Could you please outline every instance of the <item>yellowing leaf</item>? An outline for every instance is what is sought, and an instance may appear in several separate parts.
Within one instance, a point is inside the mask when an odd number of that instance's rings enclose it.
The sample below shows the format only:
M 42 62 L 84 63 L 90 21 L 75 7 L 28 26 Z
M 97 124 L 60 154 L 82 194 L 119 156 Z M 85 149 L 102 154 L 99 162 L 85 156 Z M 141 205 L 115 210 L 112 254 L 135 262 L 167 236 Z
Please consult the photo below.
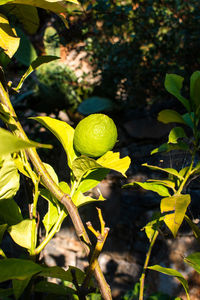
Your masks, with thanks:
M 126 175 L 125 173 L 128 169 L 130 165 L 131 161 L 129 157 L 127 156 L 123 158 L 120 158 L 120 154 L 121 153 L 117 152 L 108 151 L 108 152 L 98 159 L 97 160 L 96 162 L 102 166 L 106 168 L 114 170 L 120 173 L 124 176 L 126 177 Z
M 57 138 L 62 144 L 66 152 L 68 160 L 68 164 L 70 168 L 72 167 L 72 163 L 75 158 L 77 157 L 74 150 L 73 145 L 74 129 L 68 124 L 66 122 L 55 119 L 48 117 L 34 117 L 36 118 L 31 118 L 39 122 L 44 126 L 50 130 Z
M 0 14 L 0 48 L 2 48 L 7 55 L 11 58 L 17 50 L 19 46 L 20 39 L 18 38 L 14 29 L 12 29 L 7 18 L 4 15 Z
M 188 206 L 190 202 L 190 196 L 191 195 L 188 194 L 184 195 L 180 195 L 164 198 L 161 201 L 161 213 L 165 213 L 169 212 L 169 214 L 165 215 L 164 220 L 165 223 L 168 227 L 172 233 L 175 238 L 178 231 L 178 230 L 181 225 L 185 215 Z
M 34 219 L 30 220 L 31 219 L 26 219 L 15 225 L 9 227 L 8 230 L 8 231 L 12 238 L 16 243 L 22 247 L 29 249 L 31 248 L 31 243 L 32 227 L 32 223 L 36 221 Z
M 82 192 L 77 192 L 77 194 L 76 192 L 72 198 L 72 200 L 77 207 L 79 207 L 89 203 L 99 201 L 103 201 L 105 200 L 102 195 L 103 194 L 100 194 L 98 199 L 95 199 L 89 196 L 86 196 L 81 193 Z
M 10 153 L 17 152 L 20 150 L 32 147 L 39 147 L 48 148 L 52 148 L 52 146 L 38 143 L 28 140 L 26 140 L 26 141 L 17 137 L 8 131 L 4 129 L 0 128 L 0 140 L 4 142 L 1 142 L 0 145 L 0 155 L 4 155 Z

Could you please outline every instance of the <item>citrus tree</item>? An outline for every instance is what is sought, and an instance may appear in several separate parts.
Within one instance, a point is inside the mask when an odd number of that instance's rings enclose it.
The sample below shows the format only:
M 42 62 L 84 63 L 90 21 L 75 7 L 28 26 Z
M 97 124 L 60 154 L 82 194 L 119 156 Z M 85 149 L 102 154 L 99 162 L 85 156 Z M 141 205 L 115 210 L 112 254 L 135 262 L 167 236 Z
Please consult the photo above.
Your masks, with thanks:
M 95 290 L 97 283 L 103 299 L 112 299 L 111 292 L 98 263 L 98 258 L 106 239 L 109 229 L 105 225 L 100 208 L 98 214 L 102 230 L 96 232 L 91 223 L 87 223 L 87 227 L 96 237 L 96 244 L 92 245 L 78 211 L 78 207 L 92 202 L 105 200 L 100 193 L 98 199 L 83 194 L 95 186 L 106 176 L 110 169 L 120 172 L 124 176 L 130 164 L 129 157 L 120 158 L 119 154 L 111 151 L 117 139 L 117 130 L 112 120 L 104 115 L 90 116 L 96 121 L 94 125 L 89 117 L 82 121 L 89 129 L 93 128 L 85 140 L 80 123 L 76 130 L 65 122 L 48 117 L 38 117 L 32 118 L 54 134 L 63 147 L 67 155 L 67 162 L 70 169 L 70 183 L 60 181 L 53 168 L 49 165 L 41 161 L 36 149 L 40 147 L 50 149 L 52 145 L 46 145 L 29 140 L 20 123 L 9 97 L 9 93 L 19 93 L 25 79 L 31 73 L 42 65 L 58 58 L 50 55 L 35 58 L 16 86 L 6 80 L 2 64 L 0 68 L 0 118 L 9 130 L 0 127 L 0 242 L 4 241 L 4 234 L 7 232 L 15 243 L 21 247 L 24 258 L 8 257 L 6 249 L 0 248 L 0 282 L 12 282 L 6 287 L 0 289 L 0 299 L 20 298 L 36 297 L 39 292 L 41 300 L 46 294 L 72 297 L 76 295 L 81 299 L 85 299 L 88 294 Z M 0 4 L 0 48 L 4 63 L 7 58 L 11 59 L 19 48 L 20 38 L 16 32 L 13 21 L 18 20 L 29 34 L 34 34 L 39 26 L 38 7 L 56 13 L 67 26 L 67 21 L 65 17 L 67 1 L 61 0 L 54 1 L 46 0 L 33 1 L 29 0 L 22 1 L 18 0 L 2 0 Z M 72 265 L 66 271 L 59 267 L 49 267 L 39 260 L 39 254 L 53 237 L 60 229 L 63 222 L 68 215 L 72 221 L 76 232 L 89 258 L 89 265 L 85 273 Z M 24 175 L 32 185 L 32 201 L 28 215 L 24 215 L 15 200 L 15 196 L 20 186 L 20 179 Z M 39 216 L 38 205 L 41 196 L 48 202 L 48 207 L 42 220 Z M 67 287 L 63 284 L 59 285 L 47 281 L 47 277 L 57 278 L 64 282 L 71 283 Z M 80 145 L 86 151 L 91 143 L 96 143 L 95 153 L 80 150 Z M 38 232 L 42 225 L 45 233 L 41 242 L 38 238 Z M 72 2 L 78 5 L 77 0 L 69 0 Z M 101 117 L 105 120 L 103 128 Z M 93 273 L 96 279 L 96 284 L 93 279 Z M 98 140 L 101 133 L 102 139 Z

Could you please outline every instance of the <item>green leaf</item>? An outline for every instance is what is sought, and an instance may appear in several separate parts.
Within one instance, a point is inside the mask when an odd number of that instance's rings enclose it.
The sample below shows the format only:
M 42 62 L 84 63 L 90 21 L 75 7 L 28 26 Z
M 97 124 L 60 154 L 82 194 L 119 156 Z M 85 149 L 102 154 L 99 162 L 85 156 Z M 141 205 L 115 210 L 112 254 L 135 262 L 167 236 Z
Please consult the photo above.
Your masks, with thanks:
M 29 67 L 29 66 L 33 60 L 34 61 L 37 57 L 37 54 L 35 49 L 33 45 L 30 41 L 27 35 L 19 28 L 15 26 L 15 27 L 17 34 L 20 38 L 20 44 L 17 51 L 14 56 L 19 62 Z
M 190 255 L 185 258 L 184 257 L 184 262 L 191 266 L 199 273 L 200 273 L 200 252 L 196 252 L 191 254 Z
M 185 124 L 187 125 L 183 118 L 179 113 L 174 110 L 168 109 L 166 109 L 159 112 L 157 120 L 165 124 L 170 123 L 178 123 Z
M 70 194 L 70 188 L 68 184 L 65 182 L 63 181 L 59 183 L 59 185 L 63 192 L 67 194 Z
M 131 183 L 127 184 L 126 184 L 122 187 L 128 187 L 136 185 L 134 184 L 141 186 L 143 189 L 155 192 L 161 196 L 165 197 L 170 196 L 170 194 L 167 187 L 163 185 L 150 182 L 146 182 L 142 183 L 143 182 L 135 182 L 137 181 Z
M 158 184 L 160 184 L 172 189 L 173 191 L 175 188 L 175 182 L 171 180 L 161 180 L 157 179 L 159 180 L 154 179 L 150 179 L 146 181 L 148 182 L 152 182 Z
M 181 76 L 174 74 L 166 74 L 165 81 L 164 85 L 165 85 L 166 90 L 177 98 L 185 107 L 189 112 L 190 110 L 190 105 L 188 100 L 181 95 L 181 91 L 183 84 L 184 78 Z
M 189 144 L 181 141 L 179 141 L 175 144 L 163 143 L 165 144 L 163 144 L 157 148 L 156 148 L 151 151 L 151 155 L 156 154 L 154 153 L 165 152 L 169 152 L 175 150 L 181 150 L 185 151 L 189 149 Z
M 3 158 L 5 159 L 1 168 L 0 169 L 0 200 L 4 199 L 8 199 L 14 196 L 17 192 L 19 188 L 19 181 L 20 179 L 18 171 L 14 161 L 11 157 L 11 155 L 5 155 Z
M 4 12 L 5 10 L 7 14 L 9 14 L 13 15 L 17 17 L 20 23 L 22 23 L 24 29 L 30 34 L 35 34 L 39 27 L 39 19 L 38 15 L 37 8 L 36 8 L 32 6 L 22 5 L 24 4 L 18 5 L 13 4 L 9 4 L 4 6 Z
M 103 169 L 98 169 L 89 171 L 87 175 L 84 177 L 80 183 L 79 187 L 78 187 L 77 191 L 84 193 L 88 191 L 98 185 L 106 176 L 109 172 L 109 170 L 107 169 L 101 168 Z
M 48 211 L 44 217 L 42 222 L 43 222 L 46 232 L 47 235 L 53 226 L 57 221 L 59 216 L 59 212 L 57 207 L 55 203 L 51 200 L 50 202 L 50 198 L 51 196 L 49 192 L 48 207 Z
M 168 143 L 176 144 L 178 139 L 182 138 L 186 138 L 188 136 L 185 133 L 184 129 L 181 127 L 174 127 L 170 132 L 168 140 Z
M 4 300 L 10 300 L 10 298 L 5 298 L 5 297 L 13 295 L 13 289 L 11 288 L 4 289 L 0 288 L 0 297 L 2 297 L 2 300 L 6 299 Z
M 37 273 L 41 272 L 44 269 L 41 266 L 29 260 L 19 259 L 13 258 L 10 258 L 6 259 L 0 260 L 0 282 L 3 282 L 9 280 L 16 279 L 23 280 L 27 278 L 28 277 L 32 276 Z
M 71 266 L 68 267 L 67 271 L 66 271 L 60 267 L 56 266 L 52 267 L 44 267 L 43 270 L 37 275 L 40 276 L 47 277 L 58 278 L 66 281 L 73 282 L 73 278 L 71 272 L 73 270 L 75 272 L 77 281 L 80 284 L 82 284 L 85 277 L 85 273 L 79 269 L 75 267 Z
M 42 65 L 55 60 L 60 58 L 56 56 L 40 56 L 36 58 L 31 64 L 27 70 L 22 77 L 19 83 L 16 88 L 14 88 L 16 91 L 20 89 L 21 89 L 22 86 L 25 80 L 31 73 Z
M 177 232 L 183 221 L 187 208 L 190 203 L 191 199 L 189 194 L 185 194 L 187 195 L 178 195 L 165 198 L 164 197 L 161 201 L 161 213 L 170 213 L 166 215 L 165 214 L 164 221 L 165 223 L 168 227 L 172 233 L 175 238 L 177 233 Z
M 58 177 L 55 171 L 52 166 L 48 164 L 43 162 L 43 164 L 50 175 L 56 184 L 58 185 L 59 182 Z
M 153 220 L 147 223 L 141 230 L 145 230 L 145 232 L 149 240 L 149 242 L 151 242 L 153 237 L 154 237 L 155 231 L 157 231 L 160 225 L 160 224 L 164 219 L 163 215 L 162 218 L 160 213 L 156 213 L 154 217 L 153 216 Z
M 71 295 L 76 293 L 76 292 L 73 288 L 67 287 L 63 286 L 65 285 L 60 285 L 50 282 L 45 281 L 41 281 L 35 285 L 34 290 L 36 292 L 45 293 L 50 294 L 61 295 L 65 296 L 69 294 Z
M 76 192 L 72 198 L 72 200 L 77 207 L 79 207 L 92 202 L 102 201 L 106 200 L 102 197 L 101 193 L 98 199 L 95 199 L 89 196 L 86 196 L 84 195 L 80 192 Z
M 52 148 L 52 146 L 51 145 L 47 145 L 34 142 L 30 140 L 23 140 L 17 137 L 8 131 L 4 129 L 0 128 L 0 140 L 5 141 L 2 143 L 0 143 L 0 155 L 2 155 L 19 151 L 19 150 L 26 149 L 31 147 L 35 147 Z
M 22 221 L 23 219 L 20 208 L 19 207 L 15 201 L 11 198 L 12 199 L 5 199 L 0 201 L 0 223 L 3 224 L 14 225 Z
M 72 165 L 72 169 L 73 173 L 76 178 L 76 179 L 80 181 L 83 176 L 89 171 L 94 169 L 103 168 L 100 164 L 99 164 L 93 159 L 83 155 L 74 160 Z
M 30 249 L 31 247 L 32 228 L 33 222 L 35 222 L 35 220 L 33 219 L 26 219 L 15 225 L 10 226 L 8 229 L 8 231 L 12 238 L 15 242 L 16 243 L 22 247 L 27 248 L 25 249 Z
M 183 115 L 182 114 L 182 118 L 183 118 L 185 123 L 192 129 L 194 129 L 194 112 L 190 112 L 192 113 L 187 113 Z
M 118 152 L 109 151 L 106 153 L 96 161 L 99 164 L 105 168 L 114 170 L 120 173 L 124 176 L 126 177 L 126 174 L 125 174 L 129 167 L 131 162 L 130 158 L 127 156 L 123 158 L 120 158 L 120 153 Z
M 190 300 L 189 293 L 189 289 L 187 281 L 183 276 L 182 274 L 175 270 L 170 268 L 165 268 L 158 265 L 153 265 L 155 266 L 149 266 L 148 269 L 154 270 L 170 276 L 176 277 L 180 282 L 182 284 L 187 296 L 187 299 Z
M 66 2 L 70 2 L 75 4 L 79 4 L 80 3 L 76 0 L 66 0 L 68 1 L 62 0 L 36 0 L 38 1 L 32 0 L 1 0 L 0 5 L 9 4 L 20 4 L 33 6 L 42 8 L 46 10 L 49 10 L 53 12 L 59 14 L 57 13 L 67 12 L 66 6 Z
M 68 164 L 70 168 L 72 167 L 72 163 L 75 158 L 77 157 L 74 150 L 73 145 L 74 130 L 70 125 L 65 122 L 48 117 L 37 117 L 33 118 L 30 118 L 39 122 L 44 126 L 50 130 L 57 138 L 60 141 L 64 148 L 67 155 L 68 160 Z
M 165 172 L 174 176 L 180 179 L 184 179 L 183 177 L 179 175 L 178 171 L 176 169 L 168 168 L 161 168 L 157 166 L 148 165 L 147 163 L 141 165 L 149 168 L 153 170 L 156 170 Z
M 25 289 L 29 283 L 31 279 L 32 276 L 30 276 L 24 279 L 25 280 L 13 279 L 12 282 L 13 290 L 15 297 L 15 299 L 19 299 L 20 297 L 23 293 Z
M 20 38 L 17 37 L 15 29 L 11 28 L 11 27 L 7 18 L 2 14 L 0 14 L 0 48 L 2 48 L 6 54 L 7 56 L 11 58 L 14 55 L 18 48 L 20 43 Z
M 197 71 L 193 73 L 190 78 L 190 97 L 192 101 L 193 105 L 194 103 L 194 108 L 198 108 L 200 104 L 200 71 Z

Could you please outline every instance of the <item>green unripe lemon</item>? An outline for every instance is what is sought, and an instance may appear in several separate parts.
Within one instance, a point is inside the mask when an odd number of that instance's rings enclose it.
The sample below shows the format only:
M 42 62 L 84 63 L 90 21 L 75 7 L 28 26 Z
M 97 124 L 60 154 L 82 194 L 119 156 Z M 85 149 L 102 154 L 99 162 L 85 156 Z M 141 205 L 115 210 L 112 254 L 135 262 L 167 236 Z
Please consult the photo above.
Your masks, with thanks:
M 101 156 L 113 148 L 117 140 L 117 129 L 112 119 L 106 115 L 102 114 L 92 114 L 82 120 L 81 120 L 75 129 L 74 138 L 74 146 L 75 150 L 84 155 L 91 157 L 99 157 Z

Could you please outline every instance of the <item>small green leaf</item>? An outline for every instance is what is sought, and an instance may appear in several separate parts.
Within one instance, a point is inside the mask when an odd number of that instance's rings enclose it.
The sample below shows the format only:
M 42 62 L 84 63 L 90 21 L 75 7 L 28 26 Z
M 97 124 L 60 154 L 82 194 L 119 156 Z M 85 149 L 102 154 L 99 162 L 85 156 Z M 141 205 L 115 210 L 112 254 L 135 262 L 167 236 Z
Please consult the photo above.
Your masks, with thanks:
M 135 182 L 137 181 L 131 183 L 127 184 L 126 184 L 122 187 L 129 187 L 135 185 L 135 184 L 141 186 L 143 189 L 155 192 L 161 196 L 165 197 L 170 196 L 170 194 L 167 187 L 163 185 L 150 182 L 146 182 L 142 183 L 143 182 Z
M 27 70 L 22 77 L 19 83 L 16 88 L 14 88 L 16 91 L 20 90 L 25 80 L 31 73 L 42 65 L 55 60 L 58 59 L 59 59 L 59 57 L 53 56 L 40 56 L 36 58 L 31 64 Z
M 35 263 L 30 260 L 26 260 L 13 258 L 10 258 L 6 259 L 0 260 L 0 282 L 4 282 L 8 280 L 16 279 L 23 280 L 43 270 L 43 267 Z
M 59 182 L 58 177 L 55 171 L 52 166 L 48 164 L 43 162 L 43 164 L 50 175 L 56 184 L 58 185 Z
M 163 144 L 157 148 L 156 148 L 151 151 L 151 155 L 156 154 L 154 153 L 165 152 L 169 152 L 175 150 L 181 150 L 185 151 L 189 149 L 189 144 L 181 141 L 179 141 L 175 144 L 163 143 L 165 144 Z
M 187 208 L 190 203 L 191 199 L 189 194 L 185 194 L 187 195 L 178 195 L 165 198 L 164 197 L 161 201 L 161 213 L 170 213 L 166 215 L 165 214 L 164 221 L 165 223 L 168 227 L 172 233 L 175 238 L 177 233 L 177 232 L 183 221 Z
M 8 19 L 2 14 L 0 14 L 0 48 L 2 48 L 6 54 L 7 56 L 11 58 L 15 53 L 17 50 L 19 46 L 20 40 L 18 36 L 17 38 L 16 32 L 10 25 Z
M 168 143 L 176 144 L 178 139 L 182 138 L 186 138 L 188 136 L 185 133 L 184 129 L 181 127 L 174 127 L 170 132 L 169 136 Z
M 183 84 L 184 78 L 181 76 L 174 74 L 166 74 L 165 81 L 164 85 L 165 85 L 166 90 L 177 98 L 185 107 L 189 112 L 190 110 L 190 105 L 188 100 L 181 95 L 181 91 Z
M 64 148 L 66 152 L 68 160 L 68 164 L 70 168 L 72 167 L 72 163 L 75 158 L 77 157 L 74 150 L 73 145 L 74 130 L 70 125 L 65 122 L 55 119 L 48 117 L 36 117 L 34 118 L 30 118 L 39 122 L 44 126 L 50 130 L 57 138 L 60 141 Z
M 168 168 L 161 168 L 157 166 L 148 165 L 147 163 L 141 165 L 149 168 L 153 170 L 155 170 L 162 171 L 177 177 L 177 178 L 182 179 L 183 179 L 183 177 L 179 175 L 178 171 L 176 169 Z
M 101 193 L 98 199 L 95 199 L 89 196 L 85 196 L 80 192 L 76 192 L 72 198 L 72 200 L 77 207 L 79 207 L 92 202 L 102 201 L 106 200 L 102 197 Z
M 185 124 L 187 125 L 183 118 L 179 113 L 174 110 L 168 109 L 164 109 L 166 110 L 162 110 L 158 115 L 158 119 L 157 117 L 158 121 L 159 121 L 165 124 L 170 123 L 178 123 Z
M 191 228 L 196 239 L 199 240 L 200 238 L 200 230 L 198 226 L 186 215 L 185 215 L 184 219 L 186 220 L 188 224 Z
M 200 104 L 200 71 L 197 71 L 193 73 L 190 78 L 190 97 L 192 101 L 193 105 L 194 103 L 194 108 L 198 108 Z
M 48 294 L 62 295 L 66 297 L 66 295 L 70 294 L 71 295 L 76 294 L 76 290 L 73 290 L 75 289 L 68 287 L 63 286 L 65 285 L 60 285 L 50 282 L 45 281 L 41 281 L 35 285 L 34 290 L 36 292 Z
M 43 222 L 46 232 L 46 236 L 48 234 L 52 227 L 57 221 L 59 216 L 59 212 L 57 207 L 53 201 L 48 201 L 48 211 L 44 217 L 42 222 Z
M 194 112 L 190 112 L 192 113 L 187 113 L 183 115 L 182 114 L 182 118 L 183 118 L 185 123 L 192 129 L 194 129 Z
M 190 300 L 189 293 L 189 289 L 187 281 L 183 276 L 182 274 L 175 270 L 170 268 L 165 268 L 158 265 L 153 265 L 155 266 L 149 266 L 148 269 L 149 269 L 160 272 L 167 275 L 175 277 L 179 280 L 181 284 L 182 284 L 187 296 L 187 299 Z
M 6 155 L 2 157 L 5 159 L 1 168 L 0 169 L 0 200 L 4 199 L 8 199 L 13 197 L 17 192 L 19 188 L 19 181 L 20 179 L 18 171 L 14 161 L 11 157 L 11 155 Z
M 107 111 L 112 109 L 114 105 L 112 101 L 109 99 L 95 96 L 86 99 L 79 105 L 78 110 L 81 114 L 86 115 L 87 115 L 104 111 Z
M 2 155 L 19 151 L 19 150 L 26 149 L 31 147 L 35 147 L 52 148 L 52 146 L 38 143 L 28 140 L 23 140 L 17 137 L 8 131 L 4 129 L 0 128 L 0 139 L 5 142 L 1 143 L 0 144 L 0 155 Z
M 59 185 L 63 192 L 67 194 L 70 194 L 70 188 L 68 184 L 65 182 L 63 181 L 59 183 Z
M 3 224 L 14 225 L 22 221 L 23 219 L 20 208 L 14 200 L 15 199 L 9 198 L 11 199 L 5 199 L 0 201 L 0 223 Z
M 80 181 L 83 176 L 89 171 L 94 169 L 103 168 L 100 164 L 99 164 L 93 159 L 83 155 L 74 160 L 72 165 L 72 169 L 73 173 L 76 178 L 76 179 Z
M 4 224 L 0 225 L 0 245 L 2 240 L 2 239 L 5 232 L 8 226 L 7 224 Z
M 155 232 L 157 231 L 160 225 L 164 218 L 162 215 L 162 218 L 160 213 L 156 213 L 153 218 L 153 220 L 147 223 L 141 230 L 145 230 L 145 232 L 149 240 L 149 242 L 151 242 L 153 237 L 154 237 Z
M 33 219 L 26 219 L 15 225 L 10 226 L 8 229 L 8 231 L 12 238 L 15 242 L 16 243 L 22 247 L 27 248 L 25 249 L 30 249 L 31 247 L 32 228 L 32 223 L 36 221 Z
M 200 252 L 196 252 L 191 254 L 190 255 L 185 258 L 184 257 L 184 262 L 191 266 L 200 274 Z

